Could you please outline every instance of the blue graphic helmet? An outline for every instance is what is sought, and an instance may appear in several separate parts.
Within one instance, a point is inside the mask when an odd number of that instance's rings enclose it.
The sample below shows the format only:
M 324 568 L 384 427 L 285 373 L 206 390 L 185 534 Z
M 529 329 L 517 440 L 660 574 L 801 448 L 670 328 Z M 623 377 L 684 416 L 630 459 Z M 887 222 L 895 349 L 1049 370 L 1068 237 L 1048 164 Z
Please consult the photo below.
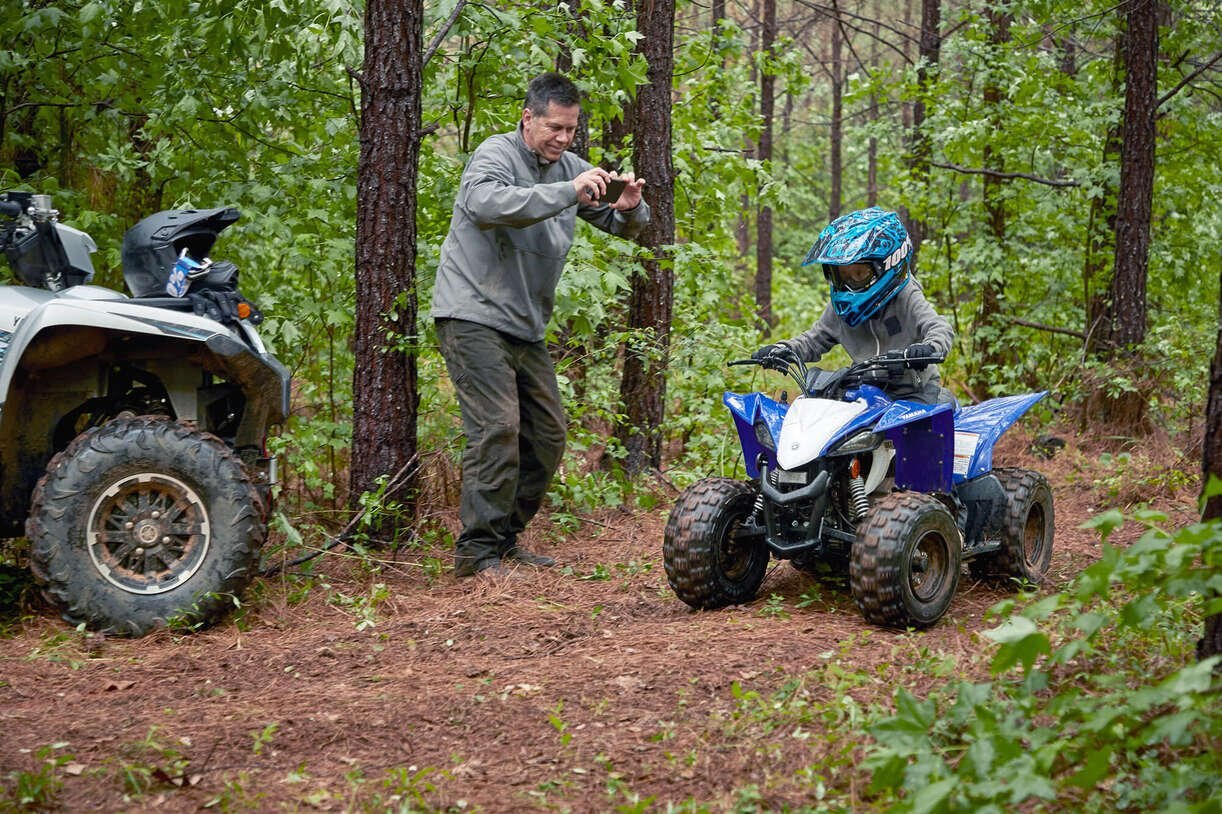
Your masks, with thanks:
M 856 327 L 877 313 L 903 289 L 910 277 L 912 254 L 912 243 L 897 214 L 875 207 L 853 212 L 836 219 L 823 230 L 803 261 L 802 266 L 820 263 L 831 286 L 832 305 L 837 314 L 851 327 Z

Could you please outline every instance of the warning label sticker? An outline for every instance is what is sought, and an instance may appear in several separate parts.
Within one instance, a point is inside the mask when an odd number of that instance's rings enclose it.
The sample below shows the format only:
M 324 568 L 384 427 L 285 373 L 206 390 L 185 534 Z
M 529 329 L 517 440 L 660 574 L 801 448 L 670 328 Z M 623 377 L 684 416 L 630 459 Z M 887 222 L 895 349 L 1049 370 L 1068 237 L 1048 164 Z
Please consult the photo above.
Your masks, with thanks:
M 979 439 L 979 433 L 961 432 L 956 432 L 954 442 L 954 456 L 953 473 L 966 476 L 971 463 L 974 458 Z

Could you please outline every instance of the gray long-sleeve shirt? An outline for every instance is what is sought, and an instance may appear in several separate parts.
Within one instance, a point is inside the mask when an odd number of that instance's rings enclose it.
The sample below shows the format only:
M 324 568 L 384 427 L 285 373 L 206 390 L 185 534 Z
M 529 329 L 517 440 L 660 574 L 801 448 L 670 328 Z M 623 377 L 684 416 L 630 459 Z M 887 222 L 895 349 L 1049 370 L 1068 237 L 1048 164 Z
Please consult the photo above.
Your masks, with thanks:
M 556 287 L 573 240 L 577 216 L 606 232 L 633 238 L 649 220 L 649 206 L 644 202 L 625 214 L 604 205 L 580 206 L 572 180 L 593 165 L 567 151 L 555 162 L 545 162 L 527 146 L 519 127 L 515 132 L 491 136 L 475 150 L 464 171 L 453 209 L 450 228 L 442 247 L 431 312 L 434 318 L 456 318 L 478 323 L 526 341 L 542 341 L 554 306 Z
M 917 279 L 911 278 L 908 283 L 880 312 L 856 327 L 850 327 L 835 312 L 830 303 L 812 329 L 785 341 L 805 361 L 816 362 L 837 344 L 842 345 L 853 361 L 860 361 L 889 351 L 902 349 L 913 343 L 928 343 L 934 347 L 938 355 L 945 356 L 952 348 L 954 333 L 948 321 L 937 313 L 925 297 Z M 940 381 L 937 365 L 931 365 L 923 371 L 913 371 L 921 386 Z

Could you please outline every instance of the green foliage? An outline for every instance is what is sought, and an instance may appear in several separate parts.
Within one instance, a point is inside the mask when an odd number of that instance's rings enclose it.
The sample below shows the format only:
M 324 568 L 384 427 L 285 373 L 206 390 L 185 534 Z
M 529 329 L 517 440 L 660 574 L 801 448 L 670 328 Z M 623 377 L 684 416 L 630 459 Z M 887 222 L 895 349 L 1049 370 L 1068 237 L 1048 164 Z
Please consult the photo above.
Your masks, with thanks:
M 875 741 L 865 764 L 873 774 L 872 789 L 899 811 L 1008 811 L 1044 800 L 1086 811 L 1215 811 L 1219 791 L 1215 748 L 1222 731 L 1216 700 L 1219 684 L 1217 658 L 1195 662 L 1192 634 L 1204 616 L 1222 612 L 1222 523 L 1198 524 L 1170 533 L 1157 526 L 1167 518 L 1145 512 L 1134 519 L 1148 528 L 1139 541 L 1124 551 L 1105 545 L 1102 558 L 1088 568 L 1069 590 L 1040 599 L 1015 612 L 1013 599 L 993 609 L 1004 622 L 985 634 L 997 644 L 991 682 L 959 681 L 919 698 L 904 688 L 896 693 L 894 714 L 868 728 Z M 1125 520 L 1118 511 L 1104 513 L 1090 523 L 1105 538 Z
M 12 806 L 13 810 L 44 810 L 56 807 L 58 795 L 64 782 L 59 774 L 65 766 L 75 760 L 73 755 L 62 750 L 69 744 L 55 743 L 40 747 L 34 754 L 36 768 L 29 770 L 14 770 L 6 773 L 6 786 L 0 788 L 0 807 L 5 808 Z

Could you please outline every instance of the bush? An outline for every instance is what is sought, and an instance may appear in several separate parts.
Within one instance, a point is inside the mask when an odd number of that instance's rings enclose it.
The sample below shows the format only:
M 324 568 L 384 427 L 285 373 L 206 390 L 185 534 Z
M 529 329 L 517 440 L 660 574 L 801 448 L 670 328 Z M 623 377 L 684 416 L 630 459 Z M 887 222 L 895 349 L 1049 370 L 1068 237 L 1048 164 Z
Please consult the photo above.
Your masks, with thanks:
M 1104 554 L 1066 591 L 1034 601 L 985 634 L 998 643 L 989 683 L 958 682 L 919 699 L 902 688 L 895 696 L 895 712 L 869 729 L 875 740 L 865 765 L 872 773 L 872 789 L 898 811 L 995 812 L 1026 810 L 1210 812 L 1222 811 L 1215 747 L 1222 735 L 1222 718 L 1218 715 L 1219 658 L 1194 662 L 1194 646 L 1203 617 L 1222 612 L 1222 522 L 1202 523 L 1168 533 L 1157 525 L 1167 518 L 1151 512 L 1132 518 L 1148 527 L 1138 542 L 1123 552 L 1106 544 L 1107 536 L 1126 520 L 1117 512 L 1107 512 L 1091 523 L 1105 538 Z M 1016 600 L 1008 600 L 991 611 L 1008 616 Z

